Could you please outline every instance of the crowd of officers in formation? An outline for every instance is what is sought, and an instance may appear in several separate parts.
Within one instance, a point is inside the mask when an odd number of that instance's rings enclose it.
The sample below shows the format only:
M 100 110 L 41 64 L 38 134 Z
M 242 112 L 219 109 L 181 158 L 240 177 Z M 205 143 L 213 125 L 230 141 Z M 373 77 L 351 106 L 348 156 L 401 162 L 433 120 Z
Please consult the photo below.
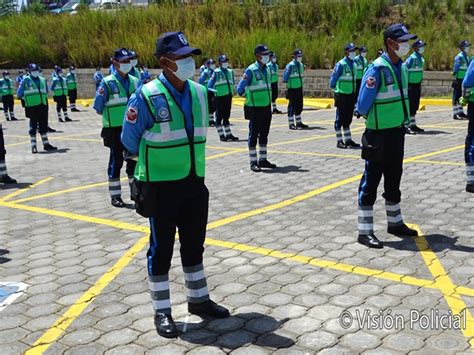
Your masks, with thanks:
M 193 56 L 202 54 L 200 49 L 191 47 L 182 32 L 168 32 L 157 38 L 155 55 L 163 72 L 154 80 L 145 66 L 138 70 L 138 54 L 126 48 L 117 49 L 112 56 L 108 75 L 104 77 L 98 67 L 93 77 L 97 87 L 93 107 L 102 117 L 103 128 L 101 135 L 110 152 L 107 172 L 112 206 L 126 207 L 121 197 L 120 171 L 125 161 L 132 199 L 139 214 L 150 219 L 150 246 L 147 254 L 149 282 L 158 333 L 167 337 L 176 337 L 177 330 L 171 315 L 168 272 L 170 267 L 176 228 L 179 230 L 181 259 L 183 266 L 189 311 L 194 314 L 222 317 L 230 316 L 228 310 L 210 301 L 202 261 L 207 221 L 209 193 L 204 183 L 207 126 L 215 126 L 220 140 L 226 142 L 240 140 L 232 132 L 230 122 L 232 99 L 235 94 L 245 97 L 244 116 L 249 122 L 248 148 L 251 172 L 259 172 L 263 168 L 276 169 L 267 157 L 267 143 L 273 114 L 281 114 L 277 107 L 279 73 L 276 54 L 262 43 L 254 48 L 255 61 L 247 67 L 238 84 L 226 54 L 203 61 L 198 82 L 193 81 L 196 65 Z M 351 137 L 351 124 L 354 116 L 365 118 L 366 130 L 362 136 L 362 157 L 366 162 L 358 193 L 358 242 L 370 248 L 382 248 L 383 244 L 374 234 L 374 206 L 380 181 L 384 175 L 384 195 L 389 233 L 401 237 L 414 237 L 418 233 L 403 222 L 400 205 L 405 135 L 424 132 L 416 123 L 416 114 L 419 107 L 425 61 L 423 57 L 426 43 L 409 33 L 404 24 L 393 24 L 383 32 L 384 46 L 370 64 L 367 58 L 367 48 L 350 43 L 343 48 L 344 57 L 336 63 L 329 82 L 334 95 L 336 109 L 335 132 L 337 149 L 361 148 Z M 56 150 L 48 141 L 48 89 L 52 90 L 59 122 L 70 121 L 67 111 L 67 96 L 72 111 L 76 111 L 75 100 L 77 95 L 75 70 L 72 66 L 65 78 L 60 67 L 55 67 L 50 88 L 37 64 L 29 64 L 27 74 L 20 73 L 16 81 L 18 98 L 22 100 L 30 124 L 31 150 L 36 153 L 36 131 L 41 134 L 45 150 Z M 453 72 L 453 118 L 457 120 L 469 118 L 468 135 L 466 139 L 465 158 L 467 169 L 467 192 L 474 192 L 474 95 L 470 95 L 470 88 L 474 87 L 474 63 L 468 56 L 470 43 L 465 40 L 459 43 L 460 52 L 455 56 Z M 284 70 L 283 81 L 286 85 L 288 128 L 294 130 L 309 128 L 302 121 L 304 77 L 303 51 L 296 48 Z M 15 120 L 13 105 L 14 84 L 5 71 L 0 84 L 6 120 Z M 0 173 L 2 183 L 16 182 L 6 174 L 3 134 L 1 138 Z M 464 114 L 462 106 L 468 103 L 468 116 Z

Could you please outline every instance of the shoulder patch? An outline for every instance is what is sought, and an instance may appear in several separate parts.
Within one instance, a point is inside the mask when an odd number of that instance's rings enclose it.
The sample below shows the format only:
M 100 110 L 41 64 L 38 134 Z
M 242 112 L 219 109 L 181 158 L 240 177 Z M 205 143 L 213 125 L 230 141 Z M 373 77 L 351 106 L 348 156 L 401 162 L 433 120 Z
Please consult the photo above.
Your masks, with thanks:
M 138 110 L 136 107 L 132 106 L 130 106 L 127 111 L 126 114 L 126 121 L 132 124 L 135 124 L 137 120 L 138 116 Z
M 371 89 L 375 88 L 376 84 L 376 78 L 372 76 L 369 76 L 366 81 L 366 88 Z
M 103 86 L 100 86 L 98 89 L 97 94 L 101 96 L 104 96 L 105 92 L 105 90 Z

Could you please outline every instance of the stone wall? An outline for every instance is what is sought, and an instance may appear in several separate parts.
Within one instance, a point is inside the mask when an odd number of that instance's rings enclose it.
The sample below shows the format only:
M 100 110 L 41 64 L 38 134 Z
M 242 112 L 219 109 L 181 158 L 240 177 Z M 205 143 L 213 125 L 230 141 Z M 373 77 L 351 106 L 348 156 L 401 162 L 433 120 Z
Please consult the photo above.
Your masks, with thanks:
M 422 87 L 422 94 L 425 96 L 442 96 L 451 95 L 452 91 L 451 87 L 452 77 L 449 72 L 426 71 Z M 307 70 L 304 75 L 305 83 L 304 92 L 306 96 L 315 97 L 331 97 L 331 91 L 328 84 L 331 70 Z M 94 69 L 77 69 L 78 83 L 78 92 L 79 98 L 92 98 L 95 92 L 95 85 L 92 78 L 95 71 Z M 284 95 L 285 86 L 282 81 L 283 72 L 281 70 L 280 75 L 280 96 Z M 236 81 L 238 82 L 242 74 L 242 69 L 236 69 Z M 44 74 L 50 84 L 50 77 L 51 70 L 44 70 Z M 149 71 L 154 75 L 158 75 L 161 71 L 158 69 Z M 16 76 L 17 70 L 10 70 L 12 78 Z M 104 76 L 107 72 L 107 69 L 103 69 Z M 196 81 L 198 78 L 198 72 L 196 72 Z

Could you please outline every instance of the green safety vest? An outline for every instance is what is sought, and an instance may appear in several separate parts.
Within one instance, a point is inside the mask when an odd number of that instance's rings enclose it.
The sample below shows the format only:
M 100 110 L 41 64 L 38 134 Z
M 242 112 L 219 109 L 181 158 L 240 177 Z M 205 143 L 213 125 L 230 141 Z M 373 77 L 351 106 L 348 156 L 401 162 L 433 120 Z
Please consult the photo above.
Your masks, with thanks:
M 380 85 L 373 104 L 369 112 L 366 122 L 366 128 L 374 130 L 380 130 L 398 127 L 401 127 L 404 123 L 408 123 L 409 117 L 409 106 L 407 85 L 408 81 L 408 72 L 405 64 L 402 64 L 401 75 L 401 80 L 402 90 L 400 90 L 398 79 L 391 64 L 383 57 L 379 57 L 373 63 L 373 65 L 380 68 Z
M 279 69 L 278 64 L 270 62 L 268 63 L 267 64 L 267 69 L 271 70 L 270 71 L 271 79 L 271 83 L 277 83 L 278 81 L 278 71 Z
M 189 137 L 186 130 L 184 114 L 162 82 L 157 78 L 142 87 L 141 92 L 154 118 L 154 125 L 143 133 L 140 143 L 137 165 L 135 171 L 135 178 L 140 181 L 153 182 L 174 181 L 186 178 L 190 173 L 194 162 L 195 172 L 198 177 L 205 177 L 205 151 L 208 122 L 208 112 L 207 91 L 205 87 L 190 80 L 187 81 L 191 92 L 192 110 L 192 115 L 194 127 L 194 137 Z
M 215 79 L 215 83 L 214 88 L 216 91 L 215 96 L 218 97 L 230 95 L 234 96 L 234 74 L 232 69 L 225 69 L 225 71 L 220 68 L 214 70 Z
M 0 82 L 0 95 L 2 96 L 13 95 L 14 93 L 14 89 L 13 80 L 11 79 L 1 79 Z
M 357 73 L 356 78 L 357 80 L 361 80 L 368 66 L 368 60 L 360 55 L 359 55 L 355 58 L 354 62 L 355 61 L 357 69 Z
M 25 107 L 33 107 L 41 105 L 47 105 L 47 91 L 48 91 L 45 78 L 40 76 L 38 77 L 39 81 L 39 88 L 30 76 L 24 77 L 22 84 L 24 88 L 23 94 L 23 98 L 25 103 Z
M 468 68 L 469 62 L 469 57 L 463 52 L 459 52 L 455 59 L 456 61 L 456 58 L 459 58 L 461 62 L 458 72 L 455 73 L 455 78 L 458 79 L 464 79 L 465 76 Z
M 77 87 L 76 79 L 75 74 L 69 73 L 68 73 L 66 77 L 67 84 L 67 88 L 70 90 L 76 89 Z
M 121 127 L 123 124 L 123 120 L 127 107 L 128 100 L 132 93 L 134 93 L 139 84 L 139 80 L 133 76 L 128 75 L 129 85 L 128 93 L 115 76 L 116 75 L 112 74 L 105 77 L 103 80 L 108 90 L 109 96 L 102 113 L 102 122 L 104 128 L 117 127 Z
M 302 76 L 304 72 L 304 68 L 303 64 L 293 60 L 286 66 L 289 67 L 290 72 L 287 83 L 287 88 L 289 89 L 293 89 L 302 88 L 303 86 L 303 78 Z
M 356 83 L 357 69 L 355 61 L 352 64 L 352 68 L 351 68 L 345 57 L 338 62 L 342 67 L 342 73 L 339 77 L 336 83 L 335 93 L 346 94 L 351 94 L 356 92 Z
M 53 94 L 53 96 L 67 96 L 68 92 L 67 83 L 65 78 L 63 77 L 58 77 L 53 80 L 55 83 Z
M 270 106 L 271 102 L 271 80 L 269 70 L 264 70 L 260 68 L 258 62 L 255 62 L 247 68 L 252 71 L 252 76 L 250 85 L 246 86 L 245 89 L 246 98 L 245 101 L 245 106 L 254 107 L 263 107 Z
M 411 68 L 408 68 L 408 83 L 413 84 L 419 84 L 422 82 L 423 78 L 423 71 L 425 63 L 425 59 L 419 55 L 415 52 L 413 52 L 409 57 L 413 59 L 412 63 L 413 63 Z

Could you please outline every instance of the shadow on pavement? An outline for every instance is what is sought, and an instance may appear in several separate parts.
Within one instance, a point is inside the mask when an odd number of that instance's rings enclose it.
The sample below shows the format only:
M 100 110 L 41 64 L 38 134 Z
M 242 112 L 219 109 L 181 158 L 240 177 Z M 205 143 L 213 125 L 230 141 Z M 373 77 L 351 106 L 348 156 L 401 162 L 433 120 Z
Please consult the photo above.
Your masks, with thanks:
M 33 184 L 34 183 L 19 183 L 15 184 L 0 184 L 0 190 L 15 189 L 21 189 L 29 186 Z
M 431 249 L 435 252 L 440 252 L 446 250 L 450 250 L 461 251 L 470 253 L 474 253 L 474 247 L 462 245 L 457 245 L 458 237 L 449 237 L 445 235 L 437 234 L 431 234 L 427 235 L 424 235 Z M 395 249 L 401 250 L 418 251 L 418 249 L 412 238 L 405 238 L 398 241 L 384 241 L 384 246 L 391 247 Z
M 51 151 L 42 151 L 37 154 L 49 154 L 62 153 L 66 153 L 71 149 L 67 148 L 62 148 L 60 149 L 59 149 Z
M 303 169 L 301 169 L 301 166 L 300 166 L 288 165 L 290 166 L 279 167 L 269 170 L 262 170 L 263 173 L 272 174 L 286 174 L 292 172 L 309 172 L 309 170 Z
M 3 264 L 7 262 L 11 261 L 11 259 L 7 257 L 2 256 L 9 253 L 9 251 L 5 249 L 0 249 L 0 264 Z

